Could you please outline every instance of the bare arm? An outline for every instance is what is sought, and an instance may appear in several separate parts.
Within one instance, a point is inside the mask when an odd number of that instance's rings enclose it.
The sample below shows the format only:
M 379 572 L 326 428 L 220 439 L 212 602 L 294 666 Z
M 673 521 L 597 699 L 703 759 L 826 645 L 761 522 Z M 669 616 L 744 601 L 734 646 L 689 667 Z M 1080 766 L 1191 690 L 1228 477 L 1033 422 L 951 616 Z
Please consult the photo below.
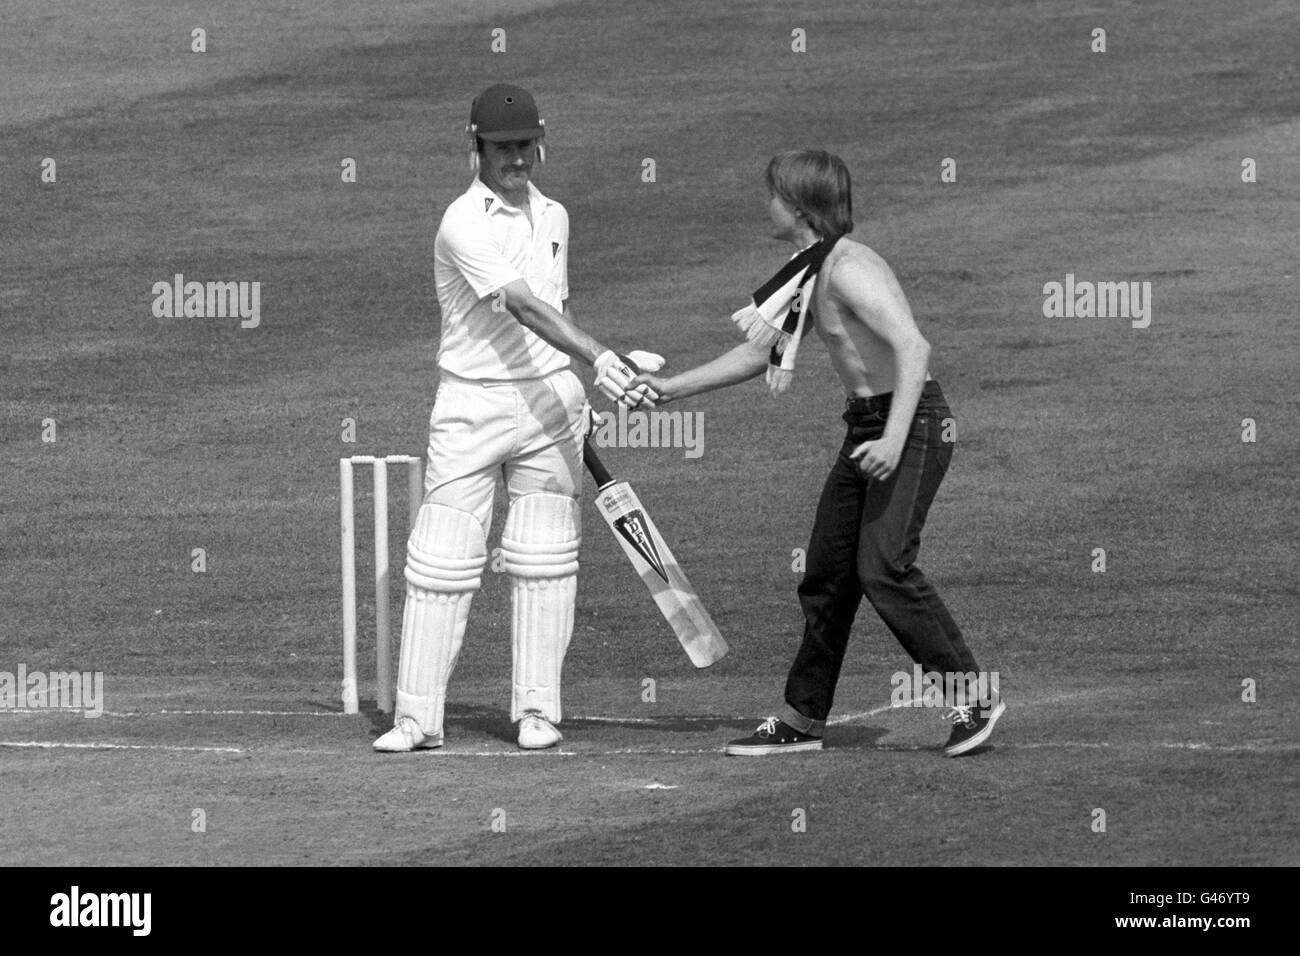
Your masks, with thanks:
M 725 387 L 748 380 L 761 373 L 767 366 L 769 349 L 746 341 L 708 363 L 670 377 L 661 377 L 643 374 L 634 379 L 634 383 L 647 383 L 659 394 L 658 404 Z

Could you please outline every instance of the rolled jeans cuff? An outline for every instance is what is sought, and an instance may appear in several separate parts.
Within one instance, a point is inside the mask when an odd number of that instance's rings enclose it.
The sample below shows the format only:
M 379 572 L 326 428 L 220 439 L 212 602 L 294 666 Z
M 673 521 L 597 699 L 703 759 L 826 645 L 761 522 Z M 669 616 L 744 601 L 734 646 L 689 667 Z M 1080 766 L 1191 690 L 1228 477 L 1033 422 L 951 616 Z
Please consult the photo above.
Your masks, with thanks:
M 816 737 L 823 737 L 826 724 L 826 720 L 816 720 L 806 717 L 787 704 L 783 709 L 780 719 L 789 726 L 801 733 Z

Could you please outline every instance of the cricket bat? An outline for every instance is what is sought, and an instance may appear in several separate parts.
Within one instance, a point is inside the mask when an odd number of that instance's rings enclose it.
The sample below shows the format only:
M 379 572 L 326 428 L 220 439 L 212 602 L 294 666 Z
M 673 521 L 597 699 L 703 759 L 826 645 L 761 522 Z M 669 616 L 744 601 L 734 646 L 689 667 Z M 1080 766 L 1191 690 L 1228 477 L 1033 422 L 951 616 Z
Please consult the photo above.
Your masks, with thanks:
M 650 591 L 656 603 L 692 662 L 698 668 L 708 667 L 727 654 L 727 645 L 666 543 L 627 481 L 616 481 L 604 467 L 589 441 L 584 444 L 584 462 L 597 484 L 596 505 L 630 561 Z

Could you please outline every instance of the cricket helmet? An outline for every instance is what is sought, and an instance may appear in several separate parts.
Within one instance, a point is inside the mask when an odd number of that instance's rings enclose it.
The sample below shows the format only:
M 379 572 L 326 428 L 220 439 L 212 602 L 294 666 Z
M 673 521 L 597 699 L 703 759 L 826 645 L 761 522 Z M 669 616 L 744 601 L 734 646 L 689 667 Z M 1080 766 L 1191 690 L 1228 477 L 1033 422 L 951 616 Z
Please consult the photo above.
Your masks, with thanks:
M 534 97 L 527 91 L 511 84 L 497 84 L 482 92 L 472 103 L 468 133 L 488 141 L 499 142 L 545 138 L 544 121 L 540 119 Z

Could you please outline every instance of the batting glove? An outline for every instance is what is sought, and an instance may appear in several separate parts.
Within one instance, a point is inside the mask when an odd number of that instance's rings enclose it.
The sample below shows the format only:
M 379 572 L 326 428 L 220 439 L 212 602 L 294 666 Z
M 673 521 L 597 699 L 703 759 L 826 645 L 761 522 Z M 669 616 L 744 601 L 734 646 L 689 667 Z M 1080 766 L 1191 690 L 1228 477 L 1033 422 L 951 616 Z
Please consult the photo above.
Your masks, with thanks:
M 635 372 L 657 372 L 666 364 L 666 360 L 662 355 L 644 350 L 633 350 L 620 357 Z M 642 384 L 627 395 L 638 395 L 638 403 L 643 402 L 653 408 L 659 397 L 648 384 Z M 623 403 L 628 404 L 626 398 Z
M 635 371 L 653 373 L 662 369 L 666 363 L 664 356 L 652 352 L 637 350 L 626 353 L 625 360 Z
M 643 385 L 629 392 L 628 387 L 637 373 L 626 361 L 611 350 L 606 350 L 593 363 L 596 373 L 594 384 L 612 401 L 618 402 L 629 408 L 635 408 L 643 404 L 652 408 L 657 395 Z

